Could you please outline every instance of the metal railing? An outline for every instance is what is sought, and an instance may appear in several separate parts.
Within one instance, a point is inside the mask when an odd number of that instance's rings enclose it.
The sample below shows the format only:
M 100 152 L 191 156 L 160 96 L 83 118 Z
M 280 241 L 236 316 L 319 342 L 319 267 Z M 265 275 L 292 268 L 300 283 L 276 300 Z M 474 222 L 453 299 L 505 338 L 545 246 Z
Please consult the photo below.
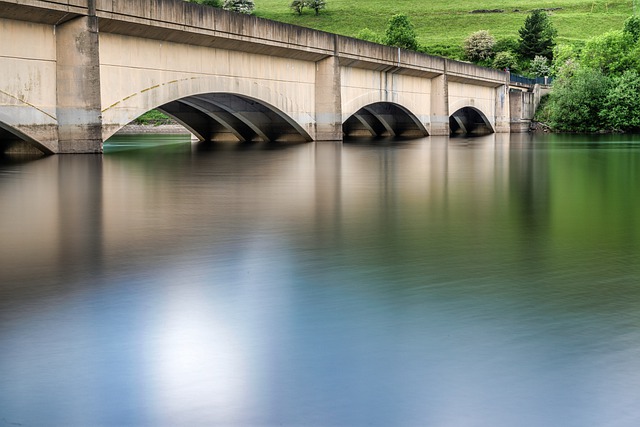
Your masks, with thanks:
M 551 77 L 544 77 L 530 78 L 522 76 L 515 74 L 510 74 L 510 81 L 513 83 L 518 83 L 528 85 L 533 85 L 537 84 L 544 85 L 550 85 L 554 79 Z

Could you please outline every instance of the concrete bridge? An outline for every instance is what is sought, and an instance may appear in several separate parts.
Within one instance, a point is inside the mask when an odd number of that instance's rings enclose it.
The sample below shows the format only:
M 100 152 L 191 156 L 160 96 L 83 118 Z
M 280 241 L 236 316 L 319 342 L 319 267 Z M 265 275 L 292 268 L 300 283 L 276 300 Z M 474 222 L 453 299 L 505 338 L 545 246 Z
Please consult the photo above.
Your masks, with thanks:
M 0 151 L 17 151 L 29 146 L 45 153 L 102 153 L 102 143 L 129 122 L 151 109 L 158 108 L 178 120 L 201 140 L 272 141 L 341 140 L 344 135 L 361 135 L 414 137 L 436 135 L 521 131 L 527 122 L 532 98 L 526 89 L 511 87 L 507 73 L 441 58 L 175 0 L 0 0 Z

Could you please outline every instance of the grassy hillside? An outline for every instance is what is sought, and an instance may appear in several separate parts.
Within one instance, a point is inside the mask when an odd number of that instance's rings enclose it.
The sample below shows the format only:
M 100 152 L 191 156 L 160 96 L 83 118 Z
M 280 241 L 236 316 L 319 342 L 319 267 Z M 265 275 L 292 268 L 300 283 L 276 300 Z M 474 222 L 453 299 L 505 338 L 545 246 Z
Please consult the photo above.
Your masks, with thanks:
M 529 11 L 534 8 L 557 9 L 551 12 L 552 21 L 558 32 L 557 41 L 582 41 L 594 35 L 613 29 L 619 29 L 624 21 L 633 11 L 633 0 L 542 0 L 538 1 L 522 0 L 513 1 L 501 0 L 485 0 L 481 1 L 459 0 L 327 0 L 327 8 L 316 17 L 311 10 L 305 10 L 302 16 L 294 15 L 289 8 L 290 0 L 255 0 L 257 16 L 354 37 L 364 27 L 383 35 L 389 17 L 397 13 L 403 13 L 409 16 L 417 31 L 422 46 L 460 46 L 467 35 L 479 30 L 489 30 L 496 38 L 516 37 Z M 502 9 L 504 13 L 469 13 L 480 9 L 489 10 Z

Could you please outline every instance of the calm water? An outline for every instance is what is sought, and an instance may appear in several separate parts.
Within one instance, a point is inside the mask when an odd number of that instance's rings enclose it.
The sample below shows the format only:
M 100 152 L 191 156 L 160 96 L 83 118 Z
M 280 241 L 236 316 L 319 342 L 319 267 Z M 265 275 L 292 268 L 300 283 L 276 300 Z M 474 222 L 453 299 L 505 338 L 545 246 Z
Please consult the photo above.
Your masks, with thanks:
M 281 145 L 216 145 L 200 152 L 187 143 L 138 150 L 122 139 L 103 156 L 65 155 L 30 161 L 3 160 L 0 169 L 0 426 L 569 426 L 639 426 L 640 415 L 640 138 L 619 136 L 602 138 L 513 135 L 476 139 L 432 138 L 405 142 Z M 181 142 L 168 137 L 148 142 Z

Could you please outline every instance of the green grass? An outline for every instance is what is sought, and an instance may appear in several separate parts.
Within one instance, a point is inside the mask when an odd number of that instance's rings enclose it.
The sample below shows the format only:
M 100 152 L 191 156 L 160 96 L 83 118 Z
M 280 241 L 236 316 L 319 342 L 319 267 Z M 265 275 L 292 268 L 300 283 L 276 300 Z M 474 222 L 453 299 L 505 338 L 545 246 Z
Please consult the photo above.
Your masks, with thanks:
M 311 10 L 305 10 L 302 16 L 294 15 L 289 8 L 290 0 L 256 0 L 256 16 L 353 37 L 363 28 L 368 28 L 379 34 L 384 34 L 387 22 L 393 14 L 402 13 L 407 14 L 416 28 L 420 44 L 425 47 L 460 46 L 468 35 L 479 30 L 488 30 L 497 38 L 518 37 L 518 30 L 523 24 L 528 12 L 534 8 L 562 8 L 551 13 L 551 20 L 558 31 L 557 42 L 583 41 L 595 35 L 614 29 L 620 29 L 624 20 L 633 12 L 633 0 L 596 1 L 590 0 L 542 0 L 534 2 L 529 1 L 485 0 L 481 1 L 457 0 L 327 0 L 327 8 L 316 17 Z M 473 14 L 468 12 L 478 9 L 503 9 L 505 13 L 483 13 Z

